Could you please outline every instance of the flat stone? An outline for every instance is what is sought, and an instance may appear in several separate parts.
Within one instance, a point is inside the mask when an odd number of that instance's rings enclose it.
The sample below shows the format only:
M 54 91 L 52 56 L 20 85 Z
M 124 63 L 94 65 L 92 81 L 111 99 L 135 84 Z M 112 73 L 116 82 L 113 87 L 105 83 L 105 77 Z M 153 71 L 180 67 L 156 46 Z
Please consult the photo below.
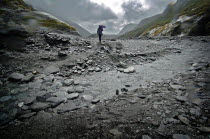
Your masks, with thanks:
M 79 93 L 70 93 L 72 94 L 67 94 L 66 96 L 68 100 L 71 100 L 75 99 L 79 97 Z
M 179 134 L 174 134 L 173 137 L 173 139 L 189 139 L 191 138 L 187 135 Z
M 152 139 L 150 136 L 146 135 L 142 135 L 142 139 Z
M 203 132 L 210 133 L 210 127 L 198 127 L 199 130 Z
M 72 79 L 67 79 L 63 82 L 64 86 L 69 86 L 73 84 L 74 82 L 74 80 Z
M 179 90 L 183 90 L 186 89 L 182 86 L 177 84 L 170 84 L 170 86 L 174 89 Z
M 135 68 L 134 67 L 130 67 L 125 69 L 122 71 L 125 73 L 134 73 L 135 72 Z
M 75 87 L 75 92 L 79 93 L 83 93 L 84 91 L 84 87 L 78 86 L 79 87 Z
M 74 103 L 75 102 L 69 101 L 67 103 L 60 105 L 57 107 L 57 112 L 59 113 L 63 113 L 75 110 L 81 108 Z
M 33 111 L 38 111 L 43 110 L 50 107 L 51 105 L 48 103 L 44 103 L 38 102 L 34 104 L 29 108 Z
M 139 93 L 138 98 L 144 99 L 148 96 L 146 95 L 140 94 Z
M 22 80 L 22 82 L 29 82 L 33 80 L 34 80 L 35 76 L 33 74 L 29 74 L 25 76 Z
M 4 96 L 0 98 L 0 102 L 5 102 L 10 100 L 11 99 L 13 98 L 10 96 Z
M 113 129 L 109 130 L 110 134 L 112 134 L 114 136 L 121 136 L 122 134 L 122 132 L 121 132 L 116 129 Z
M 74 87 L 70 87 L 67 89 L 67 93 L 72 94 L 70 93 L 75 93 L 75 91 Z
M 100 99 L 96 99 L 98 98 L 94 99 L 90 102 L 93 104 L 96 104 L 100 102 Z
M 3 84 L 3 83 L 0 79 L 0 86 L 4 85 Z
M 20 116 L 19 119 L 28 119 L 35 115 L 37 113 L 35 112 L 30 112 L 32 113 L 28 113 Z
M 9 76 L 9 80 L 16 81 L 21 81 L 25 76 L 23 74 L 17 73 L 13 73 Z
M 62 103 L 66 101 L 66 99 L 61 97 L 51 97 L 47 99 L 46 102 L 54 103 L 50 105 L 52 105 L 52 107 L 56 107 Z
M 185 117 L 181 115 L 178 116 L 178 117 L 181 122 L 187 125 L 189 125 L 190 121 Z
M 52 66 L 50 66 L 44 69 L 44 73 L 47 75 L 58 73 L 60 70 L 58 67 Z
M 192 102 L 194 104 L 199 106 L 200 104 L 201 106 L 202 100 L 198 98 L 194 99 L 190 102 Z
M 181 102 L 186 102 L 187 101 L 187 97 L 185 96 L 176 96 L 175 99 Z
M 25 99 L 24 102 L 25 105 L 31 105 L 35 99 L 36 98 L 29 97 Z
M 93 100 L 93 96 L 89 95 L 83 95 L 82 98 L 87 101 L 92 101 Z

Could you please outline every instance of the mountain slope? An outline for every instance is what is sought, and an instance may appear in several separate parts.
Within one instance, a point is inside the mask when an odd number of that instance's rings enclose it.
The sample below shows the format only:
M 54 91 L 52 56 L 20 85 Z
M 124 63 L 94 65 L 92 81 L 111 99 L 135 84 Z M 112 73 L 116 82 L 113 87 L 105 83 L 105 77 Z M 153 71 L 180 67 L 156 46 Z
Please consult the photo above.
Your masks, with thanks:
M 129 23 L 131 24 L 128 24 L 120 31 L 118 35 L 122 35 L 134 29 L 137 25 L 138 24 Z
M 139 24 L 134 30 L 127 33 L 119 37 L 124 38 L 129 38 L 141 36 L 151 36 L 149 37 L 158 36 L 176 36 L 197 35 L 210 35 L 209 25 L 210 11 L 210 0 L 179 0 L 174 4 L 170 4 L 163 13 L 146 19 L 142 20 Z

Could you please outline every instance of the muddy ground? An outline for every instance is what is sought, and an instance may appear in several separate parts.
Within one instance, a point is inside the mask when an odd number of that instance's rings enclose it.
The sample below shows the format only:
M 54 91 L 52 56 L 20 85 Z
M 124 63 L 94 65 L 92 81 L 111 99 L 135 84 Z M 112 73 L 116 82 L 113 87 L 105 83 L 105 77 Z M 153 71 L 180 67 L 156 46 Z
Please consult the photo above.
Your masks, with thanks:
M 26 45 L 14 51 L 9 49 L 5 44 L 1 44 L 0 57 L 0 105 L 0 135 L 4 138 L 117 138 L 131 138 L 156 139 L 160 138 L 189 139 L 205 139 L 210 138 L 210 105 L 209 101 L 210 97 L 210 37 L 183 37 L 185 38 L 173 37 L 147 38 L 135 40 L 104 40 L 101 45 L 94 39 L 83 39 L 79 37 L 63 35 L 54 33 L 44 33 L 29 37 L 25 41 Z

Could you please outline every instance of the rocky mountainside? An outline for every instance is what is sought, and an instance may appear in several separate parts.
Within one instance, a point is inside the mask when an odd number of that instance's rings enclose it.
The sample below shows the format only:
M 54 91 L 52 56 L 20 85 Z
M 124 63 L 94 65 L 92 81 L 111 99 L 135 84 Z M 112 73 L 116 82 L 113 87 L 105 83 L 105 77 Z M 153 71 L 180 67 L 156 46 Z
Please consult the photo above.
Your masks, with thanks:
M 89 32 L 85 29 L 76 23 L 68 20 L 69 21 L 64 20 L 64 21 L 76 29 L 82 37 L 86 38 L 90 36 L 92 34 Z
M 120 31 L 118 35 L 119 35 L 119 36 L 124 34 L 128 32 L 133 30 L 137 25 L 138 24 L 129 23 L 131 24 L 128 24 Z
M 76 30 L 76 29 L 64 22 L 49 14 L 43 12 L 35 11 L 32 7 L 27 5 L 23 0 L 1 0 L 0 3 L 0 37 L 2 38 L 1 45 L 2 46 L 6 46 L 14 48 L 17 47 L 17 44 L 19 45 L 18 47 L 20 47 L 24 45 L 23 39 L 30 35 L 32 35 L 38 32 L 57 32 L 69 34 L 74 35 L 79 35 L 79 34 Z M 13 40 L 11 43 L 11 39 Z
M 193 36 L 197 36 L 210 35 L 210 13 L 210 0 L 189 0 L 181 1 L 183 0 L 179 0 L 174 4 L 169 4 L 165 11 L 161 14 L 142 20 L 139 24 L 134 30 L 129 32 L 124 35 L 120 36 L 123 38 L 129 38 L 143 36 L 147 36 L 151 37 L 156 36 L 189 36 L 187 35 Z

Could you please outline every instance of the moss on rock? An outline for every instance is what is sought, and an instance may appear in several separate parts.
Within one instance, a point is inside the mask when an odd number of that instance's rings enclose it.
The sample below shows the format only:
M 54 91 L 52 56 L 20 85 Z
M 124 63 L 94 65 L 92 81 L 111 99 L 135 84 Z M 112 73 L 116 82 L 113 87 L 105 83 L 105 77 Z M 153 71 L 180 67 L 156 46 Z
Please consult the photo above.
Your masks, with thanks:
M 39 22 L 42 26 L 56 29 L 63 30 L 67 30 L 76 31 L 76 29 L 65 23 L 57 21 L 58 20 L 51 19 L 49 20 L 38 20 Z

